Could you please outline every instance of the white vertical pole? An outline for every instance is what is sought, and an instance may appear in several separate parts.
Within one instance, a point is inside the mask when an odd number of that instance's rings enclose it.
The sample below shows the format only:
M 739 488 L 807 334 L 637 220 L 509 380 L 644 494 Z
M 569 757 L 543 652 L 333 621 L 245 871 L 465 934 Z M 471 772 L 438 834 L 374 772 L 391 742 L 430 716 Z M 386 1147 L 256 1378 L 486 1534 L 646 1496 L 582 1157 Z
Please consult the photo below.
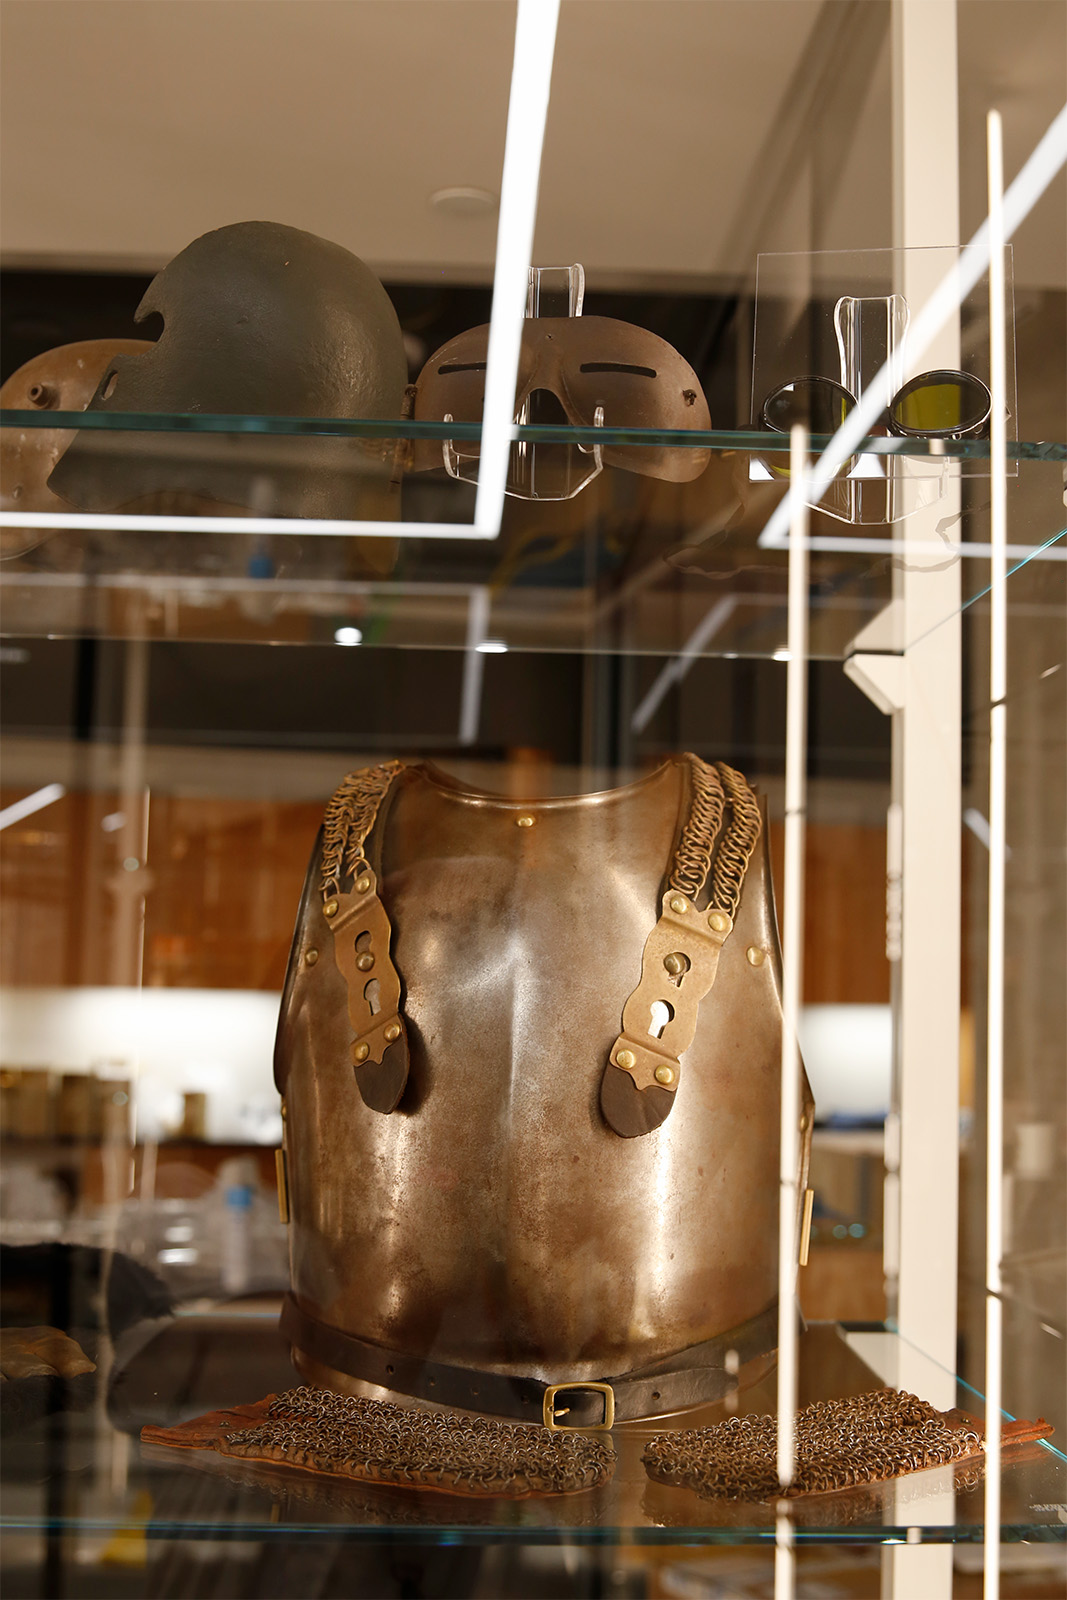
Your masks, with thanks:
M 916 561 L 903 563 L 897 578 L 903 606 L 907 670 L 897 794 L 903 818 L 900 992 L 900 1243 L 898 1322 L 903 1336 L 952 1373 L 956 1363 L 958 1187 L 961 760 L 960 564 L 933 571 Z M 901 249 L 897 288 L 907 295 L 913 322 L 944 272 L 944 260 L 927 247 L 958 243 L 957 49 L 955 0 L 895 0 L 896 243 Z M 936 540 L 935 523 L 959 509 L 959 484 L 951 481 L 942 500 L 911 515 L 900 527 L 901 537 Z M 922 358 L 924 367 L 959 368 L 959 315 L 950 318 Z M 930 1393 L 924 1398 L 950 1407 L 956 1400 L 950 1379 L 943 1399 Z
M 904 563 L 895 580 L 904 615 L 904 709 L 896 714 L 894 794 L 903 818 L 898 1038 L 899 1181 L 897 1322 L 901 1333 L 896 1381 L 941 1408 L 955 1405 L 957 1291 L 960 962 L 961 678 L 960 567 L 924 571 L 922 561 Z M 901 270 L 895 286 L 908 300 L 913 326 L 940 280 L 945 264 L 931 248 L 959 243 L 958 54 L 956 0 L 893 0 L 894 238 Z M 952 1591 L 952 1546 L 923 1543 L 885 1548 L 882 1594 L 896 1600 L 947 1600 Z M 937 540 L 936 522 L 960 510 L 959 485 L 951 479 L 941 500 L 912 514 L 898 529 L 901 539 Z M 921 360 L 926 368 L 960 366 L 959 314 L 946 321 Z M 910 1524 L 954 1522 L 954 1496 L 950 1487 L 919 1509 L 899 1503 L 894 1515 Z
M 778 1318 L 777 1467 L 780 1485 L 785 1489 L 794 1477 L 797 1392 L 798 1338 L 795 1299 L 797 1263 L 799 1075 L 798 1025 L 803 981 L 804 872 L 807 737 L 808 547 L 807 465 L 808 443 L 806 427 L 794 426 L 790 442 L 790 534 L 788 580 L 787 677 L 783 949 Z M 782 1501 L 776 1521 L 775 1600 L 792 1600 L 795 1590 L 795 1558 L 788 1502 Z
M 1006 390 L 1005 307 L 1002 130 L 1000 113 L 990 110 L 987 121 L 989 238 L 990 248 L 989 289 L 991 398 L 990 449 L 991 497 L 989 807 L 989 889 L 987 1071 L 986 1404 L 986 1444 L 984 1570 L 984 1600 L 999 1600 L 999 1585 L 1002 1352 L 1001 1264 L 1003 1235 L 1004 966 L 1005 948 L 1007 613 Z

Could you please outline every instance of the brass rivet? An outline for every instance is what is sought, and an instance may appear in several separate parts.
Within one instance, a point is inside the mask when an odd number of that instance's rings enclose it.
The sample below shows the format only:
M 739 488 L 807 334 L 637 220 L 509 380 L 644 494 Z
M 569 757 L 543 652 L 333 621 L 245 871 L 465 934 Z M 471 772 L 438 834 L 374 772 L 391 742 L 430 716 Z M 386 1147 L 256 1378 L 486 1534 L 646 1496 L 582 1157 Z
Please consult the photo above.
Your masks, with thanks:
M 676 914 L 680 915 L 685 913 L 689 909 L 687 900 L 681 896 L 676 895 L 672 897 L 669 903 L 669 909 Z
M 338 900 L 334 899 L 327 902 L 322 909 L 325 917 L 330 918 L 335 917 L 339 909 L 339 904 Z
M 749 946 L 746 952 L 746 957 L 750 965 L 757 967 L 761 966 L 764 962 L 765 958 L 765 954 L 764 950 L 756 946 Z
M 372 969 L 375 963 L 375 959 L 372 953 L 365 953 L 358 955 L 356 963 L 357 969 L 362 972 L 366 972 Z
M 280 1112 L 283 1122 L 287 1121 L 287 1117 L 288 1115 L 286 1102 L 282 1098 L 280 1105 Z
M 524 814 L 519 816 L 516 820 L 516 825 L 521 828 L 529 828 L 535 825 L 536 818 L 532 815 L 528 814 Z
M 310 967 L 315 965 L 319 956 L 318 950 L 314 948 L 310 948 L 305 952 L 304 961 L 306 965 Z
M 369 1053 L 369 1046 L 365 1043 L 360 1043 L 355 1048 L 354 1053 L 354 1057 L 357 1062 L 361 1062 L 365 1061 Z
M 674 1078 L 674 1071 L 668 1066 L 663 1065 L 656 1068 L 654 1075 L 657 1083 L 665 1086 L 671 1084 Z
M 802 1133 L 806 1132 L 809 1124 L 809 1118 L 806 1112 L 801 1115 L 799 1122 L 799 1131 Z
M 396 1041 L 400 1036 L 401 1030 L 399 1024 L 392 1022 L 385 1030 L 384 1035 L 386 1040 L 390 1042 Z
M 713 931 L 721 933 L 728 932 L 731 926 L 731 918 L 724 912 L 716 910 L 711 912 L 708 917 L 708 925 Z
M 369 876 L 364 875 L 357 879 L 355 886 L 356 891 L 361 894 L 365 894 L 371 887 L 371 880 Z
M 685 960 L 679 953 L 671 953 L 666 956 L 663 961 L 663 965 L 668 974 L 672 976 L 677 976 L 681 974 L 685 971 Z
M 623 1049 L 618 1052 L 616 1058 L 616 1062 L 619 1067 L 625 1070 L 631 1069 L 635 1064 L 636 1058 L 633 1052 L 627 1049 Z

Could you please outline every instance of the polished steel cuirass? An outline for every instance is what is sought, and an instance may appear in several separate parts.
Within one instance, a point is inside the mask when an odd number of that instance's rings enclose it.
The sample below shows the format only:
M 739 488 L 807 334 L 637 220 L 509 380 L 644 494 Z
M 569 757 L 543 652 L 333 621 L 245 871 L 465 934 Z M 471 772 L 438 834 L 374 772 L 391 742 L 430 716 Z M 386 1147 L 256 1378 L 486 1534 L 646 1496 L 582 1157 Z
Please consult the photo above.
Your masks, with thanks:
M 660 906 L 666 872 L 691 804 L 687 768 L 679 758 L 621 790 L 573 798 L 522 801 L 465 790 L 431 765 L 402 769 L 376 826 L 377 880 L 392 930 L 392 957 L 401 978 L 410 1067 L 397 1109 L 384 1115 L 364 1103 L 354 1078 L 347 993 L 317 886 L 321 843 L 313 858 L 298 921 L 279 1025 L 275 1075 L 284 1106 L 293 1300 L 311 1318 L 389 1352 L 553 1384 L 633 1371 L 666 1360 L 772 1310 L 777 1294 L 781 1044 L 780 961 L 764 828 L 747 869 L 738 912 L 684 1061 L 671 1114 L 644 1137 L 620 1138 L 601 1112 L 599 1087 Z M 296 1337 L 295 1359 L 308 1376 L 339 1389 L 358 1389 L 348 1371 L 314 1358 Z M 798 1136 L 803 1181 L 813 1106 L 805 1079 Z

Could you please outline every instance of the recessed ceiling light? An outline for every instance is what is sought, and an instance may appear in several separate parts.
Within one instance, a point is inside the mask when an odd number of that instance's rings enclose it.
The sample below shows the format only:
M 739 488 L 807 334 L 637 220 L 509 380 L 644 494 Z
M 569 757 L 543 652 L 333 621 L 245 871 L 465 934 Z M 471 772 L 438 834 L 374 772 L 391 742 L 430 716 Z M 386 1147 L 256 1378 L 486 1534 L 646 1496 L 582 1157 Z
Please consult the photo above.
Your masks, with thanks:
M 506 642 L 499 639 L 486 639 L 479 643 L 476 648 L 479 653 L 506 653 L 508 649 Z
M 334 639 L 337 644 L 345 646 L 356 646 L 362 643 L 362 633 L 359 628 L 352 626 L 342 626 L 335 630 Z
M 497 210 L 498 196 L 490 190 L 472 186 L 454 186 L 440 189 L 430 194 L 429 203 L 436 209 L 457 218 L 474 218 L 488 216 Z

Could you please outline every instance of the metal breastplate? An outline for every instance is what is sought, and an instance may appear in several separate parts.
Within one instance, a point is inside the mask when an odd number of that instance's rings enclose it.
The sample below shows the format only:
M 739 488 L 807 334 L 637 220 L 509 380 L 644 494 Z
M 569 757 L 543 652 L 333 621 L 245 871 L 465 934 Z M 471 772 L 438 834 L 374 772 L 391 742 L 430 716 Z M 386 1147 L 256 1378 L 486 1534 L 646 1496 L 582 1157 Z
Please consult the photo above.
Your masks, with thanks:
M 276 1051 L 276 1080 L 284 1101 L 292 1292 L 283 1323 L 305 1376 L 343 1391 L 377 1390 L 521 1417 L 538 1416 L 546 1385 L 604 1383 L 630 1415 L 657 1415 L 726 1389 L 725 1370 L 775 1343 L 781 1035 L 780 965 L 764 830 L 750 830 L 748 863 L 730 869 L 731 821 L 746 810 L 747 787 L 716 802 L 714 772 L 691 757 L 675 759 L 626 789 L 576 798 L 523 801 L 466 791 L 431 766 L 391 769 L 388 784 L 359 774 L 338 792 L 311 863 L 289 965 Z M 625 1078 L 621 1103 L 652 1108 L 629 1127 L 605 1086 Z M 804 1174 L 811 1126 L 811 1095 L 804 1080 L 799 1140 Z M 696 1008 L 679 1002 L 689 979 L 706 985 L 708 960 L 715 983 Z M 732 912 L 703 902 L 736 880 L 739 899 Z M 667 1005 L 638 1030 L 649 993 Z M 601 1401 L 572 1395 L 574 1415 Z M 671 1055 L 675 1025 L 683 1024 L 682 1050 Z

